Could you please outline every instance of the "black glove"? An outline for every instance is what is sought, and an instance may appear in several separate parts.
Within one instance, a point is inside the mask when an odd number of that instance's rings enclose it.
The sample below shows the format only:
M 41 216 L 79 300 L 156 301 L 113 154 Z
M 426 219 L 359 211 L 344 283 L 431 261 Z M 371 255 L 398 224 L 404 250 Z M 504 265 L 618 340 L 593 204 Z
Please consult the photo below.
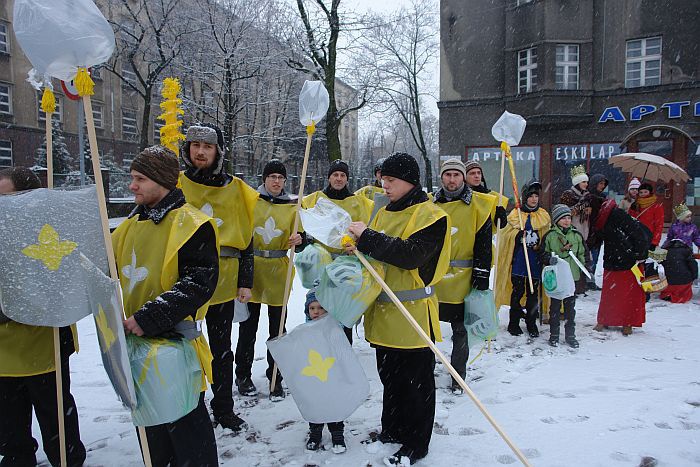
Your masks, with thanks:
M 472 288 L 474 288 L 483 291 L 489 289 L 489 281 L 490 271 L 482 270 L 484 269 L 474 268 L 472 275 Z
M 495 212 L 495 219 L 496 223 L 499 219 L 500 221 L 500 227 L 503 228 L 506 226 L 507 222 L 507 213 L 504 207 L 502 206 L 497 206 Z

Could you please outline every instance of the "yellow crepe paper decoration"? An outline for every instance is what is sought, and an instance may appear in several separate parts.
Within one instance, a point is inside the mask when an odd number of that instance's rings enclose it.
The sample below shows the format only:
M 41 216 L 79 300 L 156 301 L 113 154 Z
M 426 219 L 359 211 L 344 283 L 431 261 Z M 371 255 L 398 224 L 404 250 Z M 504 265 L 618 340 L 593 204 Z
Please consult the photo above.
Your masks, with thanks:
M 310 349 L 308 355 L 309 366 L 307 366 L 302 369 L 302 375 L 317 378 L 322 382 L 326 382 L 328 378 L 328 373 L 335 363 L 335 358 L 331 357 L 323 358 L 320 353 L 313 349 Z
M 102 348 L 102 352 L 105 353 L 110 349 L 112 345 L 116 340 L 114 333 L 109 326 L 106 315 L 103 308 L 100 303 L 98 306 L 98 313 L 96 319 L 97 326 L 100 333 L 103 338 L 102 341 L 104 344 L 104 348 Z
M 90 76 L 86 68 L 80 67 L 74 79 L 74 83 L 78 92 L 79 96 L 89 96 L 94 94 L 94 87 L 95 83 Z
M 180 107 L 183 100 L 177 97 L 181 90 L 181 86 L 177 78 L 166 78 L 163 82 L 162 94 L 164 101 L 159 105 L 163 112 L 158 118 L 164 121 L 164 125 L 160 129 L 160 134 L 161 144 L 177 154 L 179 150 L 179 142 L 185 140 L 185 135 L 179 130 L 182 126 L 182 121 L 178 119 L 178 115 L 184 115 L 184 111 Z
M 56 103 L 55 96 L 53 92 L 49 87 L 45 87 L 42 95 L 41 104 L 41 108 L 46 114 L 55 112 Z
M 71 254 L 77 246 L 77 243 L 68 240 L 60 241 L 58 232 L 49 224 L 45 224 L 41 229 L 38 236 L 38 243 L 27 246 L 21 251 L 25 256 L 42 261 L 48 269 L 53 271 L 58 270 L 63 258 Z

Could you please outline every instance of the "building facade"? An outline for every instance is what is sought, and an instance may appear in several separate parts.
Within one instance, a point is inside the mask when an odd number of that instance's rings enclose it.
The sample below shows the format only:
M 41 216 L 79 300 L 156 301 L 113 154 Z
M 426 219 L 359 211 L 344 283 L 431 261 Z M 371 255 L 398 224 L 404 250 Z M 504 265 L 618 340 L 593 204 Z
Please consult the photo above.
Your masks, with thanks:
M 697 45 L 700 41 L 700 2 L 681 0 L 654 1 L 650 0 L 441 0 L 440 157 L 454 156 L 480 160 L 491 189 L 498 189 L 500 169 L 500 149 L 491 135 L 491 127 L 504 110 L 522 115 L 528 122 L 520 147 L 514 148 L 516 171 L 520 185 L 531 178 L 543 180 L 545 188 L 544 205 L 556 204 L 561 193 L 571 185 L 570 168 L 583 164 L 589 173 L 604 173 L 610 181 L 610 195 L 620 199 L 626 191 L 628 176 L 608 164 L 609 157 L 624 152 L 646 152 L 666 157 L 687 170 L 691 178 L 688 183 L 677 181 L 656 184 L 657 195 L 665 204 L 667 220 L 671 218 L 671 205 L 686 202 L 700 216 L 700 49 Z M 506 194 L 512 193 L 506 182 Z

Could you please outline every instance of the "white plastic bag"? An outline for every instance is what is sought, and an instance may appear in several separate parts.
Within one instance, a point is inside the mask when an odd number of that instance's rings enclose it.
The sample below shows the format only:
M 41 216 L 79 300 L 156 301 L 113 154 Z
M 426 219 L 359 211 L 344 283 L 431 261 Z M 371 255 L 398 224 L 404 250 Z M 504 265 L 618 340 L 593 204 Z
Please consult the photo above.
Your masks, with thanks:
M 519 143 L 525 130 L 526 125 L 526 121 L 522 116 L 505 111 L 492 127 L 492 135 L 497 141 L 501 142 L 505 141 L 509 146 L 517 146 Z
M 603 265 L 604 247 L 604 242 L 600 248 L 598 259 L 596 266 L 594 277 L 595 284 L 599 288 L 603 288 L 603 281 L 604 269 Z
M 482 291 L 477 289 L 472 289 L 464 301 L 465 309 L 465 315 L 464 322 L 468 337 L 469 347 L 495 337 L 499 328 L 499 324 L 498 313 L 495 306 L 493 291 L 491 290 Z
M 575 292 L 575 284 L 569 263 L 563 259 L 553 255 L 552 256 L 559 259 L 555 265 L 549 265 L 542 269 L 542 283 L 545 292 L 550 298 L 560 300 L 573 296 Z
M 13 26 L 18 43 L 31 62 L 40 78 L 54 77 L 68 82 L 75 76 L 78 67 L 89 67 L 106 62 L 111 56 L 115 47 L 115 38 L 111 27 L 93 0 L 14 0 Z
M 316 281 L 320 279 L 323 269 L 327 265 L 332 262 L 332 258 L 329 252 L 319 245 L 312 244 L 307 246 L 304 250 L 294 256 L 294 264 L 299 275 L 304 288 L 310 289 L 315 287 Z
M 299 114 L 300 122 L 305 126 L 315 125 L 323 119 L 329 107 L 329 95 L 325 87 L 321 81 L 310 81 L 306 80 L 304 84 L 299 97 Z
M 342 238 L 347 234 L 348 228 L 352 220 L 349 213 L 328 199 L 320 196 L 318 200 L 313 208 L 300 210 L 300 216 L 304 230 L 315 239 L 329 247 L 338 249 L 342 247 Z
M 234 302 L 234 310 L 233 323 L 237 323 L 246 321 L 250 316 L 250 314 L 247 303 L 242 303 L 237 298 Z

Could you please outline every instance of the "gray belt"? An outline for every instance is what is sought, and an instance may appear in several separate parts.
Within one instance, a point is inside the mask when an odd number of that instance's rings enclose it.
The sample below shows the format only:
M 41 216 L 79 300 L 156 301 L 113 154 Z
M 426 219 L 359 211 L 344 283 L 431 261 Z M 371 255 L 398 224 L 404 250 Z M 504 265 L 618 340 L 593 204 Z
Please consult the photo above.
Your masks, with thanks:
M 450 267 L 463 268 L 472 268 L 473 266 L 473 260 L 469 259 L 467 260 L 452 260 L 448 263 Z
M 176 324 L 173 330 L 182 335 L 185 339 L 189 340 L 193 340 L 197 338 L 202 335 L 201 326 L 201 321 L 183 320 Z
M 221 246 L 220 249 L 220 257 L 241 258 L 241 252 L 239 249 L 227 246 Z
M 434 294 L 434 289 L 431 285 L 423 288 L 411 290 L 407 290 L 394 292 L 399 301 L 403 302 L 407 302 L 419 300 L 424 299 L 430 297 Z M 382 302 L 393 302 L 389 296 L 386 292 L 381 292 L 377 298 L 377 301 Z
M 281 258 L 287 256 L 288 250 L 262 250 L 254 249 L 254 255 L 258 257 L 267 258 Z

